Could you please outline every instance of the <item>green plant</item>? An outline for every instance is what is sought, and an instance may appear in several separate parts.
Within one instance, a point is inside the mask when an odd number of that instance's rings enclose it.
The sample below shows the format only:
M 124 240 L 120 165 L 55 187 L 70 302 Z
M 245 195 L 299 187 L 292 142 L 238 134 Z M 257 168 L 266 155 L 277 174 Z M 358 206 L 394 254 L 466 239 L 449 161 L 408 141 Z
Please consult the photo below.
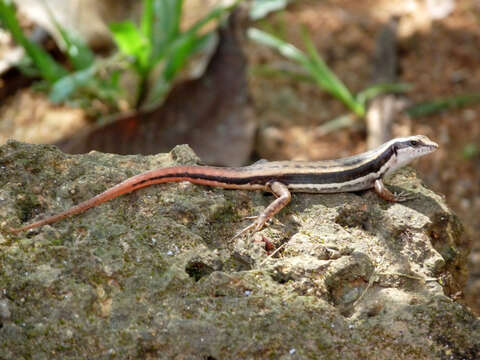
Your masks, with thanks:
M 142 104 L 147 97 L 147 103 L 155 103 L 162 99 L 174 78 L 192 54 L 203 47 L 211 33 L 201 33 L 205 26 L 212 21 L 219 18 L 234 7 L 239 1 L 227 7 L 215 8 L 186 31 L 180 30 L 180 23 L 184 0 L 143 0 L 143 12 L 139 27 L 130 21 L 126 21 L 109 25 L 117 46 L 121 52 L 132 58 L 132 65 L 140 78 L 138 92 L 138 104 Z M 163 67 L 161 74 L 148 94 L 146 88 L 147 82 L 152 72 L 160 63 Z
M 257 20 L 261 19 L 265 17 L 270 13 L 281 10 L 285 9 L 285 8 L 291 0 L 253 0 L 250 6 L 250 10 L 249 15 L 252 20 Z
M 9 30 L 14 40 L 23 47 L 30 58 L 35 65 L 41 77 L 51 84 L 67 74 L 67 70 L 56 62 L 49 54 L 36 44 L 28 40 L 21 28 L 18 22 L 14 5 L 8 0 L 0 0 L 0 23 Z
M 258 29 L 252 28 L 248 30 L 249 38 L 259 43 L 270 47 L 276 50 L 285 57 L 300 64 L 305 71 L 308 79 L 313 81 L 324 90 L 344 103 L 352 112 L 361 117 L 365 116 L 366 112 L 366 102 L 373 97 L 384 92 L 403 92 L 409 89 L 409 85 L 405 84 L 379 84 L 371 86 L 360 92 L 356 95 L 353 95 L 340 79 L 336 75 L 323 60 L 306 32 L 304 32 L 304 44 L 306 48 L 306 53 L 302 51 L 293 45 L 284 41 L 279 38 Z M 305 74 L 300 73 L 296 75 L 300 78 L 305 78 Z
M 473 143 L 468 143 L 464 145 L 462 153 L 464 159 L 468 160 L 472 160 L 476 157 L 480 155 L 480 149 L 478 145 Z
M 156 103 L 162 99 L 168 90 L 173 80 L 190 56 L 203 47 L 212 33 L 204 31 L 206 25 L 220 18 L 234 7 L 240 0 L 229 6 L 214 9 L 184 32 L 180 28 L 183 5 L 183 0 L 143 0 L 143 10 L 141 20 L 138 28 L 132 21 L 111 24 L 110 29 L 123 58 L 127 55 L 130 62 L 121 61 L 116 55 L 106 59 L 97 58 L 87 45 L 77 36 L 61 27 L 51 15 L 51 19 L 60 33 L 62 41 L 61 47 L 69 61 L 71 71 L 59 63 L 38 45 L 28 40 L 18 22 L 14 5 L 8 0 L 0 0 L 0 21 L 11 33 L 15 41 L 24 48 L 28 57 L 28 61 L 24 61 L 20 67 L 29 75 L 38 76 L 45 81 L 36 87 L 48 90 L 50 99 L 55 102 L 68 101 L 87 106 L 90 98 L 96 98 L 115 106 L 122 91 L 119 86 L 119 78 L 130 64 L 139 76 L 139 83 L 137 95 L 137 107 L 145 103 L 149 104 Z M 151 89 L 147 89 L 147 83 L 157 66 L 162 66 L 161 75 L 154 81 Z
M 18 65 L 27 75 L 40 77 L 44 82 L 36 86 L 48 90 L 50 100 L 56 103 L 71 100 L 75 96 L 84 98 L 88 96 L 98 98 L 111 104 L 115 104 L 119 92 L 118 83 L 118 73 L 115 69 L 107 74 L 104 70 L 104 62 L 98 60 L 83 40 L 63 28 L 51 17 L 59 32 L 63 42 L 60 46 L 63 50 L 71 65 L 71 70 L 69 70 L 52 58 L 50 54 L 26 37 L 18 22 L 14 5 L 8 0 L 0 0 L 0 21 L 10 32 L 14 40 L 24 48 L 28 59 Z
M 476 93 L 477 94 L 467 94 L 445 98 L 426 101 L 413 105 L 406 109 L 406 110 L 409 115 L 414 117 L 425 116 L 452 109 L 480 103 L 480 94 Z

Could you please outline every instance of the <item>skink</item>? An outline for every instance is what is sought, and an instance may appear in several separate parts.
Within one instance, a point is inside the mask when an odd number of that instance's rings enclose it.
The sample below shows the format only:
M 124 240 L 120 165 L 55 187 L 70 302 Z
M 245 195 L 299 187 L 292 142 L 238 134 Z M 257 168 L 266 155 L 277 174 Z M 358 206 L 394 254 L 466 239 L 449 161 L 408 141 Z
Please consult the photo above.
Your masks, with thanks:
M 438 148 L 437 144 L 423 135 L 417 135 L 393 139 L 370 151 L 353 156 L 340 159 L 310 162 L 298 161 L 261 161 L 249 166 L 235 168 L 202 166 L 178 166 L 155 169 L 132 177 L 96 196 L 60 213 L 9 231 L 16 233 L 53 223 L 65 218 L 82 212 L 119 196 L 151 185 L 172 182 L 186 181 L 197 184 L 230 189 L 259 190 L 273 193 L 276 198 L 256 219 L 253 223 L 239 233 L 261 230 L 266 222 L 290 202 L 292 192 L 321 193 L 334 193 L 358 191 L 373 188 L 379 196 L 388 201 L 404 201 L 410 198 L 402 194 L 397 195 L 387 189 L 382 180 L 396 170 L 417 158 L 432 152 Z

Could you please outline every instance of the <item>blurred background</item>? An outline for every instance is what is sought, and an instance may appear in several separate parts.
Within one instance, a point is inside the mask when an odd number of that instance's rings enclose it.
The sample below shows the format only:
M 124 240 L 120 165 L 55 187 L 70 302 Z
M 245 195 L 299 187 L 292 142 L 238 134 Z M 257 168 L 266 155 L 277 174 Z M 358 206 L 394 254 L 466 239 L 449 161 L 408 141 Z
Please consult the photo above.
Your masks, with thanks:
M 374 147 L 392 137 L 423 133 L 441 145 L 438 151 L 414 164 L 427 186 L 444 195 L 465 226 L 464 240 L 472 244 L 468 279 L 463 293 L 457 294 L 457 298 L 480 315 L 480 2 L 473 0 L 296 0 L 229 0 L 116 0 L 20 0 L 14 1 L 0 0 L 0 144 L 12 139 L 32 143 L 55 144 L 67 153 L 83 153 L 92 150 L 124 154 L 151 154 L 168 151 L 177 144 L 188 143 L 206 164 L 240 166 L 262 158 L 269 159 L 319 160 L 347 156 Z

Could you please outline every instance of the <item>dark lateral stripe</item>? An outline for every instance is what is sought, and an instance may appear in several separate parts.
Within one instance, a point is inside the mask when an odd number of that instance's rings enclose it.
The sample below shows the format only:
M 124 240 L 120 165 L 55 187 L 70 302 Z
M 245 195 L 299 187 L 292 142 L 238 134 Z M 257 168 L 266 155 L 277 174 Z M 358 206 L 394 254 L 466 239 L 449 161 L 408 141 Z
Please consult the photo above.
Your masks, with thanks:
M 338 183 L 338 184 L 360 178 L 368 174 L 378 172 L 385 163 L 387 163 L 394 153 L 393 147 L 390 147 L 382 154 L 368 162 L 360 166 L 346 170 L 334 172 L 303 174 L 293 173 L 287 173 L 270 178 L 266 181 L 275 180 L 289 184 L 333 184 Z
M 270 181 L 278 181 L 287 184 L 324 184 L 343 183 L 355 179 L 360 178 L 368 174 L 378 172 L 383 165 L 390 159 L 394 152 L 391 146 L 382 154 L 368 162 L 358 167 L 336 172 L 314 173 L 295 173 L 294 171 L 290 173 L 285 172 L 278 174 L 265 174 L 241 177 L 216 176 L 208 174 L 183 172 L 181 173 L 171 173 L 143 180 L 133 185 L 135 187 L 148 182 L 164 179 L 173 178 L 186 178 L 212 181 L 227 184 L 237 185 L 258 184 L 264 184 Z

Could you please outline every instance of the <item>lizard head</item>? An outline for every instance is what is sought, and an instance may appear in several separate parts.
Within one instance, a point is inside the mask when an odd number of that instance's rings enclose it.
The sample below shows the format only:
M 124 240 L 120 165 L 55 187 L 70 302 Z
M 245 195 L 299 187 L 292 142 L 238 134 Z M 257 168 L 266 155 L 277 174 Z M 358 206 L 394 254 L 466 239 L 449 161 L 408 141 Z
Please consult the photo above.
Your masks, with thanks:
M 434 151 L 438 148 L 438 144 L 434 142 L 427 137 L 422 135 L 416 135 L 407 137 L 397 138 L 390 141 L 390 145 L 395 157 L 395 162 L 389 171 L 389 173 L 395 170 L 408 164 L 415 159 L 430 153 Z

